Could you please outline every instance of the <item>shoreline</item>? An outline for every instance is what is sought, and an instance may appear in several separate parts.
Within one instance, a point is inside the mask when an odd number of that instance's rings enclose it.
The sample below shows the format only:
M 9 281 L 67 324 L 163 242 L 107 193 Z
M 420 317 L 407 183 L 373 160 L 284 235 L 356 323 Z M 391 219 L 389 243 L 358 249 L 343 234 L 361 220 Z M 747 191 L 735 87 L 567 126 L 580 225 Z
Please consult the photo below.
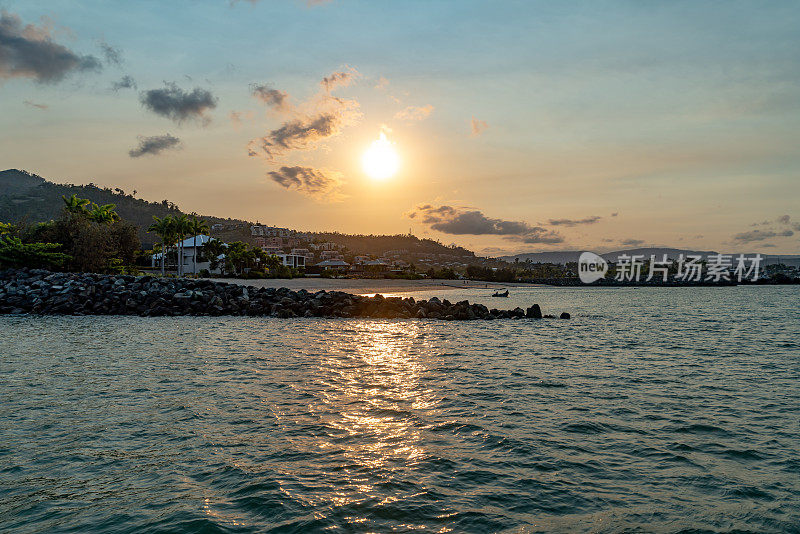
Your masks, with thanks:
M 502 284 L 494 282 L 473 281 L 463 284 L 453 280 L 416 280 L 394 279 L 373 279 L 315 278 L 303 278 L 283 279 L 279 278 L 267 279 L 215 278 L 206 279 L 215 283 L 226 283 L 257 288 L 274 289 L 286 288 L 295 291 L 305 290 L 309 292 L 326 291 L 340 291 L 354 294 L 399 293 L 408 293 L 458 289 L 501 289 L 509 287 L 531 287 L 531 284 L 520 284 L 516 283 Z
M 143 276 L 53 272 L 45 270 L 11 269 L 0 272 L 0 314 L 74 315 L 203 316 L 270 316 L 282 318 L 303 317 L 348 317 L 436 319 L 453 320 L 531 319 L 556 318 L 552 315 L 543 315 L 537 303 L 526 309 L 519 308 L 501 310 L 465 300 L 454 303 L 437 297 L 416 301 L 413 297 L 357 295 L 350 287 L 350 292 L 321 290 L 313 291 L 303 288 L 296 291 L 283 286 L 279 288 L 220 282 L 204 279 L 178 279 Z M 568 320 L 571 314 L 563 312 L 559 318 Z

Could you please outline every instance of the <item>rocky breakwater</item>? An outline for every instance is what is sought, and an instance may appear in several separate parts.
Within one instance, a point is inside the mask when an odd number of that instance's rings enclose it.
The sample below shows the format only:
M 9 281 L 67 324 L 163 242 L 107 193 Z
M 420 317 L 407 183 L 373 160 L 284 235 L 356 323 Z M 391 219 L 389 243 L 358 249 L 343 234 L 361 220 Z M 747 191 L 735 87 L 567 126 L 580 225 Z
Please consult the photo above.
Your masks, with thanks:
M 527 309 L 499 310 L 464 301 L 454 303 L 434 297 L 428 300 L 381 296 L 367 297 L 336 291 L 310 293 L 304 290 L 292 291 L 286 288 L 257 288 L 205 280 L 162 278 L 144 276 L 65 273 L 23 269 L 0 271 L 0 313 L 8 314 L 111 315 L 168 316 L 191 315 L 237 315 L 291 317 L 363 317 L 386 318 L 423 318 L 453 320 L 547 318 L 536 304 Z M 561 319 L 569 319 L 569 313 L 561 313 Z

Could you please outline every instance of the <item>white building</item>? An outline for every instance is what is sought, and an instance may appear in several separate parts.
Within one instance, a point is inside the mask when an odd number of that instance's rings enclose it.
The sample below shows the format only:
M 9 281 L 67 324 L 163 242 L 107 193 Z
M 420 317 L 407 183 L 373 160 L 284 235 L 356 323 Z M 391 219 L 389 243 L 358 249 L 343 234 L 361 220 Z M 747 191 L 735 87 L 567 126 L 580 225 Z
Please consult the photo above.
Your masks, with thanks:
M 206 235 L 197 235 L 186 239 L 181 243 L 182 247 L 182 259 L 181 263 L 182 267 L 181 272 L 187 274 L 195 272 L 195 257 L 197 256 L 198 260 L 196 267 L 196 271 L 198 272 L 204 269 L 211 271 L 211 265 L 207 258 L 201 257 L 201 247 L 206 243 L 214 239 Z M 161 265 L 161 253 L 156 253 L 151 256 L 151 266 L 155 269 L 160 269 Z M 177 244 L 172 248 L 177 251 L 181 250 Z M 212 271 L 219 274 L 219 269 Z M 219 257 L 224 259 L 224 254 Z
M 306 265 L 306 258 L 304 255 L 292 254 L 275 254 L 281 261 L 284 266 L 292 268 L 300 269 L 304 269 Z
M 292 234 L 292 231 L 286 228 L 282 228 L 262 225 L 252 225 L 251 228 L 251 236 L 270 237 L 279 237 L 283 238 L 288 237 Z

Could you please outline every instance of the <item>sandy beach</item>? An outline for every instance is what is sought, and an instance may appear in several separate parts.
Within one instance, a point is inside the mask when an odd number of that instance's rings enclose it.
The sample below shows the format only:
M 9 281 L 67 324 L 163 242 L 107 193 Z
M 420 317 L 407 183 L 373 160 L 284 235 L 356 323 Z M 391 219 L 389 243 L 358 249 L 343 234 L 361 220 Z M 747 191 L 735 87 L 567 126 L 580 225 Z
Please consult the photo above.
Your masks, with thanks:
M 472 288 L 486 288 L 490 289 L 512 287 L 517 284 L 501 284 L 489 282 L 482 282 L 455 280 L 414 280 L 392 279 L 339 279 L 310 277 L 308 278 L 282 279 L 217 279 L 213 281 L 232 283 L 256 287 L 277 288 L 285 287 L 295 291 L 302 289 L 312 292 L 323 290 L 328 291 L 341 291 L 358 294 L 391 293 L 400 293 L 455 288 L 467 289 Z

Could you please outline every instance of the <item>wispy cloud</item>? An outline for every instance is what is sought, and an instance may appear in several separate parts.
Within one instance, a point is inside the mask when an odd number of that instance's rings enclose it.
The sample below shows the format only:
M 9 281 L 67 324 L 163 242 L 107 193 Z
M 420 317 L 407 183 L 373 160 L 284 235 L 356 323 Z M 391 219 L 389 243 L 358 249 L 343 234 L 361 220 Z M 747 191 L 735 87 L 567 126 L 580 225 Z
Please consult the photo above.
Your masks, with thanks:
M 792 222 L 790 215 L 782 215 L 776 219 L 776 222 L 781 225 L 789 227 L 796 231 L 800 232 L 800 222 Z
M 330 92 L 339 87 L 349 86 L 354 80 L 360 76 L 359 72 L 354 68 L 348 66 L 347 70 L 335 72 L 323 78 L 320 84 L 324 90 Z
M 66 47 L 53 41 L 49 28 L 43 25 L 38 27 L 32 24 L 24 25 L 17 15 L 2 11 L 0 15 L 0 79 L 19 78 L 30 78 L 40 83 L 56 83 L 71 73 L 83 71 L 98 71 L 102 69 L 101 60 L 91 55 L 79 55 Z
M 267 174 L 271 179 L 286 189 L 292 189 L 319 200 L 332 201 L 338 201 L 342 199 L 340 189 L 343 183 L 341 173 L 333 171 L 300 166 L 283 166 L 277 171 L 271 171 Z
M 121 66 L 123 62 L 122 59 L 122 53 L 120 49 L 112 46 L 104 41 L 100 41 L 99 45 L 103 54 L 106 64 L 111 65 Z
M 207 111 L 217 107 L 217 98 L 208 90 L 196 88 L 190 92 L 184 91 L 174 83 L 166 83 L 164 88 L 148 90 L 140 93 L 140 101 L 149 110 L 156 114 L 170 119 L 177 123 L 181 123 L 191 119 L 201 120 L 205 123 L 211 119 L 206 116 Z
M 389 86 L 390 83 L 388 79 L 382 76 L 380 77 L 379 77 L 374 86 L 375 89 L 382 90 Z
M 146 155 L 157 155 L 167 150 L 180 148 L 181 144 L 180 139 L 169 134 L 158 136 L 149 136 L 151 137 L 138 136 L 139 145 L 135 148 L 129 151 L 130 158 L 137 158 Z
M 40 103 L 38 103 L 28 100 L 24 100 L 23 103 L 27 106 L 36 108 L 42 110 L 47 110 L 49 107 L 49 105 Z
M 278 90 L 270 87 L 269 85 L 264 84 L 262 85 L 256 85 L 252 86 L 251 91 L 253 96 L 260 101 L 275 110 L 284 112 L 291 110 L 291 105 L 289 101 L 289 95 L 287 92 Z
M 317 148 L 320 142 L 339 135 L 343 128 L 357 122 L 361 117 L 358 101 L 345 99 L 331 95 L 328 91 L 324 91 L 305 104 L 291 110 L 292 118 L 286 121 L 279 127 L 271 131 L 263 137 L 251 140 L 248 146 L 248 155 L 253 156 L 261 156 L 273 163 L 278 157 L 295 150 L 311 150 Z M 268 91 L 267 97 L 271 102 L 275 94 Z
M 434 110 L 434 106 L 430 105 L 420 106 L 409 106 L 393 115 L 395 119 L 407 121 L 420 121 L 429 117 Z
M 482 134 L 489 126 L 486 121 L 477 119 L 473 116 L 470 122 L 471 130 L 471 136 L 476 137 Z
M 795 234 L 792 229 L 780 230 L 757 230 L 759 229 L 737 234 L 733 237 L 734 241 L 741 243 L 747 243 L 761 241 L 778 237 L 790 237 Z
M 563 237 L 557 233 L 540 226 L 534 226 L 522 221 L 514 221 L 488 217 L 479 210 L 467 208 L 460 208 L 446 205 L 436 206 L 429 204 L 423 204 L 417 206 L 407 213 L 408 218 L 418 219 L 433 230 L 454 235 L 498 235 L 508 239 L 525 243 L 559 243 L 564 241 Z
M 111 89 L 116 92 L 122 89 L 137 89 L 137 84 L 133 77 L 129 75 L 125 75 L 119 80 L 112 83 Z
M 560 226 L 573 227 L 579 225 L 595 224 L 603 218 L 599 216 L 590 216 L 582 219 L 569 219 L 565 218 L 559 219 L 551 219 L 547 222 L 553 226 Z

